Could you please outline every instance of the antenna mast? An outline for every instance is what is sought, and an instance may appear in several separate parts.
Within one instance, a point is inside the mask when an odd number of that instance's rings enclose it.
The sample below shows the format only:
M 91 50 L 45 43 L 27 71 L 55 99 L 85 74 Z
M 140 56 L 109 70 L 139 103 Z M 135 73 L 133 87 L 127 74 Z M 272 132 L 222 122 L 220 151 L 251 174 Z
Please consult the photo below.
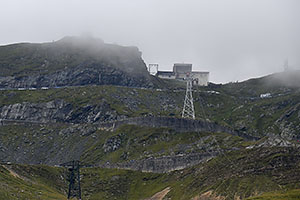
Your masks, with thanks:
M 189 72 L 187 75 L 186 82 L 187 80 L 186 94 L 185 96 L 184 105 L 182 113 L 182 118 L 186 118 L 195 119 L 195 114 L 193 102 L 192 91 L 192 79 L 189 75 Z

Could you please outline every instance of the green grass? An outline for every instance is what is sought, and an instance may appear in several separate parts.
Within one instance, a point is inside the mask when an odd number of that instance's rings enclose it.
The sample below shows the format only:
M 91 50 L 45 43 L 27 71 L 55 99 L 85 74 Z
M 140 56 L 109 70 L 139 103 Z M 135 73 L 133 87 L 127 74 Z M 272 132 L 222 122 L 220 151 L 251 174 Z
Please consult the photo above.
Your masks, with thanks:
M 234 199 L 234 197 L 241 197 L 242 199 L 259 194 L 279 191 L 283 188 L 289 189 L 300 187 L 300 181 L 292 185 L 285 184 L 285 182 L 290 183 L 296 177 L 290 177 L 291 172 L 299 177 L 299 163 L 294 163 L 292 167 L 286 167 L 280 165 L 270 170 L 268 168 L 268 163 L 271 163 L 273 159 L 279 156 L 283 162 L 289 163 L 289 159 L 293 157 L 297 157 L 298 154 L 287 149 L 267 149 L 245 150 L 233 152 L 213 159 L 206 163 L 182 170 L 169 173 L 161 174 L 146 173 L 117 170 L 118 175 L 112 169 L 108 170 L 103 173 L 99 172 L 91 176 L 106 186 L 100 187 L 106 190 L 98 193 L 98 197 L 126 199 L 141 199 L 140 192 L 144 193 L 144 189 L 149 192 L 148 197 L 167 187 L 171 187 L 171 190 L 166 197 L 173 199 L 190 199 L 207 191 L 213 191 L 218 196 L 222 196 L 229 200 Z M 113 188 L 118 188 L 123 197 L 112 194 Z M 147 182 L 145 182 L 145 176 L 155 176 L 149 181 L 147 177 Z M 121 175 L 114 184 L 115 179 L 110 177 Z M 280 177 L 276 176 L 280 172 Z M 104 191 L 111 191 L 106 193 Z M 94 181 L 91 182 L 96 184 Z
M 234 147 L 237 148 L 242 148 L 245 146 L 242 138 L 224 133 L 213 133 L 203 132 L 199 133 L 195 132 L 180 133 L 168 128 L 156 128 L 140 127 L 132 125 L 123 125 L 115 133 L 107 132 L 101 133 L 102 137 L 93 145 L 87 149 L 81 158 L 86 162 L 90 163 L 102 161 L 118 162 L 122 162 L 134 159 L 141 159 L 150 156 L 160 157 L 165 155 L 169 155 L 181 153 L 205 153 L 209 150 L 206 148 L 216 148 L 220 147 L 224 150 L 229 150 Z M 116 151 L 104 153 L 103 147 L 106 141 L 111 138 L 116 136 L 121 138 L 121 145 Z M 126 154 L 127 155 L 126 160 L 121 156 Z M 213 141 L 213 137 L 216 138 L 217 143 Z M 184 149 L 181 148 L 184 144 Z
M 21 177 L 16 177 L 11 174 L 8 170 L 1 166 L 0 167 L 0 199 L 6 200 L 7 199 L 45 199 L 62 199 L 60 200 L 66 199 L 62 191 L 52 186 L 54 185 L 49 184 L 50 178 L 53 178 L 51 173 L 45 173 L 42 171 L 44 176 L 50 176 L 46 179 L 42 178 L 35 173 L 32 174 L 26 173 L 27 176 L 35 176 L 34 178 L 30 179 L 25 178 Z
M 293 190 L 283 191 L 275 192 L 271 192 L 263 194 L 259 196 L 253 197 L 248 198 L 247 200 L 299 200 L 300 198 L 300 189 L 297 189 Z
M 121 169 L 81 168 L 81 182 L 83 199 L 133 199 L 146 199 L 169 186 L 172 190 L 167 194 L 167 198 L 174 200 L 189 200 L 206 192 L 211 191 L 218 196 L 224 197 L 227 200 L 232 200 L 238 197 L 242 199 L 270 200 L 297 199 L 300 193 L 300 189 L 299 175 L 300 169 L 299 161 L 292 163 L 288 161 L 299 157 L 299 152 L 295 149 L 284 148 L 278 149 L 263 148 L 263 149 L 244 150 L 231 152 L 225 155 L 222 155 L 207 162 L 182 170 L 162 174 L 141 172 Z M 63 168 L 59 168 L 40 165 L 14 165 L 8 165 L 14 172 L 18 174 L 21 178 L 14 177 L 4 168 L 0 166 L 0 191 L 1 197 L 8 199 L 65 199 L 67 187 L 66 176 L 66 172 Z M 278 156 L 283 163 L 276 165 L 270 170 L 268 163 L 274 163 Z
M 159 174 L 137 172 L 126 170 L 100 169 L 96 168 L 94 169 L 83 169 L 82 172 L 83 175 L 86 179 L 82 181 L 83 187 L 88 188 L 89 192 L 84 192 L 89 199 L 141 199 L 146 198 L 151 196 L 157 192 L 161 191 L 168 183 L 162 183 L 164 176 Z M 95 187 L 96 184 L 99 187 Z

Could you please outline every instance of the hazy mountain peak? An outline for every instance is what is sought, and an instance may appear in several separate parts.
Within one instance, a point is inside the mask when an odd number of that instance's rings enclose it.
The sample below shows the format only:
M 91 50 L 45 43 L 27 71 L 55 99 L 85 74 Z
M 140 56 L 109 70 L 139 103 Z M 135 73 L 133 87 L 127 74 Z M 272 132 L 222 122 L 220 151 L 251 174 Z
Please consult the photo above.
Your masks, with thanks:
M 83 35 L 79 36 L 66 36 L 56 42 L 59 43 L 66 44 L 70 44 L 76 46 L 99 46 L 104 44 L 104 41 L 102 39 L 98 38 L 88 35 Z

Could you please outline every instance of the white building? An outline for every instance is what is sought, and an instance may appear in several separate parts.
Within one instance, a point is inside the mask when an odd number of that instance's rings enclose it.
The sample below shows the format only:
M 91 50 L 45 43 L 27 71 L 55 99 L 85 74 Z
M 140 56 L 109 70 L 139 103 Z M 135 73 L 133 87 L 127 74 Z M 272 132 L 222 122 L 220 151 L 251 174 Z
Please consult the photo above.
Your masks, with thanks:
M 207 86 L 209 81 L 209 72 L 198 72 L 194 71 L 196 72 L 192 72 L 193 83 L 194 85 Z
M 272 97 L 271 93 L 267 93 L 263 94 L 260 94 L 260 98 L 271 98 Z
M 156 77 L 157 75 L 159 78 L 168 79 L 185 80 L 187 77 L 188 76 L 192 77 L 194 85 L 207 86 L 209 81 L 209 72 L 206 72 L 192 71 L 192 64 L 176 63 L 175 63 L 173 67 L 173 71 L 157 71 Z

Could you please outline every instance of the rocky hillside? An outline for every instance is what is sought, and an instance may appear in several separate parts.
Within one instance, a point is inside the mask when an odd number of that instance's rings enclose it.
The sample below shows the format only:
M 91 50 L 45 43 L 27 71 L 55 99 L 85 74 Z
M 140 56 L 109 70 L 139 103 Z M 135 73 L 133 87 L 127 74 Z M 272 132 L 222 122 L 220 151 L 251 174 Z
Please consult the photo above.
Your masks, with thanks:
M 0 134 L 0 152 L 1 160 L 20 163 L 54 165 L 74 159 L 80 159 L 92 164 L 107 167 L 129 168 L 137 170 L 163 172 L 183 168 L 197 164 L 227 151 L 251 148 L 279 146 L 286 147 L 297 146 L 297 141 L 299 137 L 299 108 L 300 93 L 297 87 L 284 86 L 273 89 L 263 85 L 258 85 L 252 80 L 247 82 L 223 85 L 211 85 L 207 87 L 195 88 L 194 93 L 196 116 L 200 121 L 179 120 L 185 90 L 174 87 L 170 89 L 148 89 L 113 86 L 97 86 L 54 88 L 46 90 L 6 90 L 0 91 L 0 115 L 1 119 Z M 260 94 L 271 93 L 267 98 L 261 98 Z
M 139 51 L 135 48 L 106 44 L 97 39 L 68 37 L 59 41 L 45 44 L 17 44 L 0 47 L 0 163 L 0 195 L 8 199 L 64 199 L 66 192 L 66 177 L 63 169 L 53 166 L 72 160 L 80 160 L 92 166 L 81 170 L 84 199 L 152 199 L 159 198 L 204 200 L 259 199 L 279 196 L 292 199 L 299 194 L 299 183 L 300 95 L 300 71 L 280 73 L 239 83 L 231 83 L 223 85 L 211 84 L 207 87 L 194 87 L 193 93 L 196 116 L 196 120 L 180 119 L 185 93 L 185 86 L 183 82 L 162 80 L 149 76 Z
M 105 44 L 102 40 L 89 37 L 67 37 L 55 42 L 38 44 L 26 43 L 14 44 L 0 47 L 0 88 L 30 88 L 53 87 L 89 85 L 118 85 L 142 87 L 152 87 L 151 79 L 147 72 L 146 66 L 141 57 L 141 52 L 135 47 L 126 47 L 110 44 Z
M 299 127 L 300 119 L 299 104 L 300 100 L 299 96 L 300 92 L 300 71 L 290 71 L 274 74 L 268 76 L 239 83 L 233 83 L 225 85 L 219 90 L 233 97 L 234 100 L 239 104 L 231 108 L 231 113 L 224 118 L 223 118 L 225 122 L 235 127 L 235 128 L 253 135 L 262 136 L 277 134 L 292 139 L 299 139 L 300 125 Z
M 221 152 L 242 149 L 246 146 L 252 144 L 247 139 L 237 136 L 232 133 L 225 133 L 226 129 L 221 127 L 207 128 L 203 127 L 201 132 L 193 132 L 192 130 L 185 132 L 177 132 L 172 126 L 163 128 L 140 127 L 133 125 L 123 125 L 113 132 L 106 130 L 101 126 L 76 124 L 77 125 L 57 124 L 37 124 L 25 125 L 19 124 L 17 125 L 6 125 L 0 126 L 0 156 L 2 161 L 17 163 L 58 165 L 71 160 L 81 160 L 94 166 L 102 166 L 112 168 L 127 168 L 137 170 L 159 172 L 165 172 L 183 168 L 197 164 L 217 155 Z
M 135 117 L 154 116 L 180 117 L 185 93 L 185 89 L 177 86 L 166 89 L 151 89 L 133 88 L 113 86 L 91 86 L 81 87 L 55 88 L 47 90 L 27 90 L 23 91 L 13 90 L 0 91 L 0 116 L 2 120 L 13 121 L 46 123 L 50 122 L 71 123 L 100 123 L 115 120 L 122 120 Z M 214 85 L 212 84 L 208 87 L 203 87 L 195 88 L 193 94 L 196 113 L 196 118 L 218 123 L 223 126 L 230 127 L 240 133 L 258 138 L 274 134 L 296 140 L 299 139 L 299 108 L 300 96 L 299 87 L 291 87 L 283 85 L 276 87 L 270 87 L 267 84 L 261 83 L 264 78 L 238 83 L 234 83 L 223 85 Z M 269 96 L 265 97 L 260 96 L 268 93 Z

